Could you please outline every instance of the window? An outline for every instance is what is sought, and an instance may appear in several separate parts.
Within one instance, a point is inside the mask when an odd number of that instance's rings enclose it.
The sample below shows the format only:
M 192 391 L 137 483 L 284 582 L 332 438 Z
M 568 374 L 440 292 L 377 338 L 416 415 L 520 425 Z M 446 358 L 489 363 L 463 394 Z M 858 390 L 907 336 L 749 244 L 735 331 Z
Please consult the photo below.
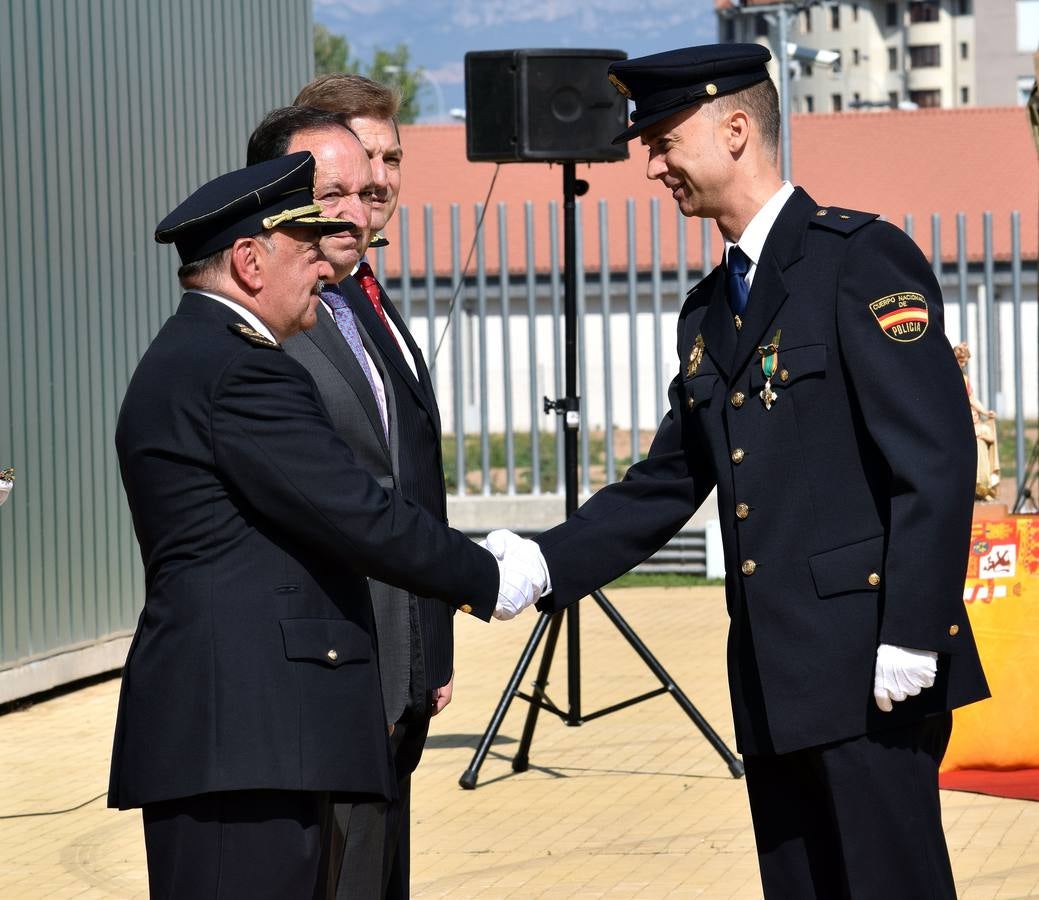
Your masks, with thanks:
M 852 6 L 852 16 L 853 22 L 858 22 L 859 18 L 859 4 L 855 2 Z
M 830 29 L 836 31 L 840 29 L 840 9 L 839 5 L 835 4 L 829 7 L 830 15 Z
M 936 108 L 941 106 L 941 94 L 940 90 L 921 90 L 917 91 L 910 91 L 910 100 L 920 108 Z
M 897 48 L 891 47 L 887 49 L 888 57 L 888 71 L 898 71 L 898 55 Z
M 802 72 L 804 77 L 811 77 L 813 74 L 813 67 L 812 63 L 808 62 L 804 62 L 802 65 Z
M 853 65 L 858 66 L 860 63 L 860 52 L 858 48 L 854 48 L 852 52 L 852 59 Z
M 899 104 L 899 97 L 897 92 L 889 92 L 888 97 L 889 106 L 893 109 L 897 109 Z
M 919 45 L 909 47 L 909 66 L 913 69 L 939 67 L 941 65 L 940 54 L 940 45 Z
M 957 15 L 967 15 L 971 14 L 971 4 L 970 0 L 958 0 L 957 5 Z
M 831 97 L 831 101 L 832 111 L 836 113 L 842 112 L 843 108 L 842 96 L 839 94 L 833 94 Z
M 805 95 L 804 99 L 805 103 L 805 110 L 808 114 L 814 112 L 814 99 L 812 95 Z
M 734 18 L 729 18 L 724 21 L 724 42 L 731 43 L 736 42 L 736 23 Z
M 812 30 L 811 8 L 806 8 L 803 10 L 802 21 L 802 31 L 809 34 Z
M 960 100 L 962 105 L 969 105 L 969 88 L 965 86 L 960 88 Z
M 913 0 L 909 4 L 909 15 L 911 23 L 932 22 L 937 22 L 939 19 L 940 5 L 936 0 Z
M 754 23 L 755 21 L 755 35 L 761 37 L 768 37 L 768 23 L 766 17 L 760 14 L 755 16 Z
M 898 7 L 897 2 L 887 2 L 885 9 L 885 24 L 890 27 L 898 26 L 899 22 L 898 17 Z
M 859 92 L 853 92 L 853 98 L 851 104 L 850 104 L 852 108 L 858 108 L 862 105 L 861 102 L 861 97 Z
M 960 50 L 960 60 L 967 60 L 969 57 L 969 44 L 966 42 L 960 42 L 959 48 Z

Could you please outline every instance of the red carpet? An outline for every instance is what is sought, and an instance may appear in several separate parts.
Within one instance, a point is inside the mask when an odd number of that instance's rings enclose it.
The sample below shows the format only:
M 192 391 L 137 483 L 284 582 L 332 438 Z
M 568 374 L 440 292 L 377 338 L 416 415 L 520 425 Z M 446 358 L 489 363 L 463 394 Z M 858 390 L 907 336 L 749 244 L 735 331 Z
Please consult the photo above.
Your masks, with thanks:
M 1014 770 L 989 770 L 967 769 L 943 773 L 939 777 L 939 784 L 942 789 L 963 791 L 1016 799 L 1039 801 L 1039 768 Z

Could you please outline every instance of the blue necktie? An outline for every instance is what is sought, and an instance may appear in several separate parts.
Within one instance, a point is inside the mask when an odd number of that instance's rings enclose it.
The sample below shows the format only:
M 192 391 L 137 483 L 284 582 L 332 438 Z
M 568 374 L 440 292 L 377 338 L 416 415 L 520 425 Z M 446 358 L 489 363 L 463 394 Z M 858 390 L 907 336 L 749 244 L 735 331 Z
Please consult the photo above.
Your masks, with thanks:
M 369 364 L 357 326 L 354 315 L 342 293 L 335 286 L 326 286 L 325 290 L 320 293 L 321 300 L 331 308 L 336 325 L 356 358 L 371 388 L 382 416 L 382 411 L 377 391 Z M 384 429 L 386 423 L 383 416 Z
M 727 288 L 729 304 L 733 314 L 742 317 L 746 309 L 750 288 L 746 281 L 746 276 L 750 266 L 749 258 L 736 244 L 729 248 L 727 259 Z

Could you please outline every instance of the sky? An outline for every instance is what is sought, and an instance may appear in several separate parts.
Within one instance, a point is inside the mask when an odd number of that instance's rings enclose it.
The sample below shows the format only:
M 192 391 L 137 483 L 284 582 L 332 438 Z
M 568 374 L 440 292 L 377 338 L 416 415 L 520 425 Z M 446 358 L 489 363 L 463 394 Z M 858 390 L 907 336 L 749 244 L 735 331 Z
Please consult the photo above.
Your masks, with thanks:
M 713 0 L 475 0 L 314 0 L 314 21 L 347 38 L 353 56 L 368 64 L 376 47 L 390 49 L 403 42 L 409 46 L 412 64 L 422 67 L 441 90 L 444 114 L 464 106 L 464 54 L 471 50 L 568 47 L 622 50 L 632 57 L 717 40 Z M 437 121 L 439 104 L 436 90 L 425 82 L 420 92 L 421 121 Z

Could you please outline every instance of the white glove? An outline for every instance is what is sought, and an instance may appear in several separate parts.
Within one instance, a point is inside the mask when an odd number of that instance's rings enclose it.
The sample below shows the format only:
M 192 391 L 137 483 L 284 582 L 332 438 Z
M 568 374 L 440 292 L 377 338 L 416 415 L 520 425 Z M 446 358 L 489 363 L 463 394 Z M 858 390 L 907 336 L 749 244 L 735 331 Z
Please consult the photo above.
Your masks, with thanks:
M 874 691 L 875 702 L 882 712 L 891 712 L 894 702 L 904 701 L 907 697 L 917 695 L 934 684 L 937 666 L 937 652 L 918 650 L 883 644 L 878 647 L 875 672 Z
M 500 582 L 498 607 L 493 615 L 500 619 L 509 619 L 539 599 L 541 595 L 552 591 L 547 565 L 538 545 L 534 541 L 526 540 L 507 530 L 494 530 L 481 544 L 493 553 L 499 561 Z M 530 583 L 533 595 L 520 604 L 507 598 L 510 592 L 505 588 L 508 584 L 513 595 L 520 594 L 523 580 Z
M 492 617 L 501 620 L 512 619 L 528 606 L 534 604 L 540 596 L 540 589 L 521 571 L 498 559 L 499 574 L 500 578 L 496 608 Z

